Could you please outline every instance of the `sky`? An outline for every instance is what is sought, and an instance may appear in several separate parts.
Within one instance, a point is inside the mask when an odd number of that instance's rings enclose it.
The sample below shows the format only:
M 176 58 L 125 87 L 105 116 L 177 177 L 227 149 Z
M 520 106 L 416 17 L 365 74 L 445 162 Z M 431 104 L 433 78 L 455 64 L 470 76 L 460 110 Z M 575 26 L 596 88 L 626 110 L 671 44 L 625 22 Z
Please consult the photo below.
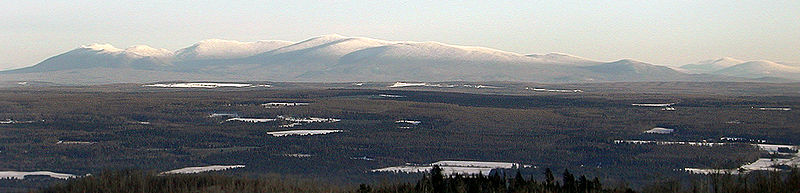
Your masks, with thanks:
M 177 50 L 204 39 L 228 39 L 241 41 L 272 40 L 301 41 L 318 35 L 335 34 L 401 41 L 434 41 L 457 45 L 482 46 L 524 54 L 559 52 L 602 61 L 633 59 L 656 64 L 675 66 L 714 58 L 729 57 L 745 60 L 767 60 L 800 64 L 800 1 L 794 0 L 685 1 L 681 0 L 657 1 L 569 1 L 419 1 L 339 0 L 317 1 L 296 0 L 292 1 L 179 1 L 146 0 L 130 1 L 45 0 L 5 0 L 0 3 L 0 60 L 0 70 L 31 66 L 49 57 L 92 43 L 109 43 L 119 48 L 143 44 L 158 48 Z

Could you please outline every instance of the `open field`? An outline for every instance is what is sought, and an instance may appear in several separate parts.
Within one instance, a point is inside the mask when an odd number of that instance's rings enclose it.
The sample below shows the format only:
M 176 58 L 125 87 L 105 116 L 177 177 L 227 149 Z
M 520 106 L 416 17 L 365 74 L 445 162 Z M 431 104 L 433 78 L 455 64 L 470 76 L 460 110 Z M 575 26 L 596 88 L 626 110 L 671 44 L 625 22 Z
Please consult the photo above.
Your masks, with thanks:
M 737 168 L 770 155 L 753 144 L 800 145 L 800 86 L 785 84 L 744 83 L 618 83 L 562 85 L 542 85 L 519 83 L 448 83 L 459 87 L 412 86 L 389 88 L 393 83 L 333 84 L 299 83 L 252 83 L 271 87 L 195 88 L 163 88 L 129 84 L 77 87 L 10 87 L 0 90 L 0 165 L 0 171 L 49 171 L 80 176 L 114 168 L 137 168 L 161 172 L 187 167 L 217 165 L 247 165 L 218 172 L 243 176 L 278 174 L 320 179 L 336 183 L 373 183 L 384 179 L 415 180 L 420 174 L 370 172 L 376 169 L 411 164 L 422 165 L 445 160 L 505 162 L 532 166 L 517 168 L 526 175 L 541 175 L 545 167 L 558 171 L 565 169 L 607 180 L 604 185 L 625 181 L 634 185 L 666 177 L 682 177 L 690 175 L 683 168 Z M 667 145 L 655 143 L 619 143 L 620 140 L 687 142 L 683 144 Z M 658 107 L 635 106 L 630 104 L 672 104 L 675 110 L 666 111 Z M 525 87 L 555 90 L 581 90 L 581 92 L 539 92 Z M 652 128 L 670 128 L 670 132 L 648 133 Z M 15 180 L 0 180 L 0 186 L 12 186 Z M 688 142 L 705 143 L 724 143 L 724 145 L 692 145 Z M 792 108 L 788 110 L 772 111 L 759 108 Z M 481 89 L 462 85 L 485 85 Z

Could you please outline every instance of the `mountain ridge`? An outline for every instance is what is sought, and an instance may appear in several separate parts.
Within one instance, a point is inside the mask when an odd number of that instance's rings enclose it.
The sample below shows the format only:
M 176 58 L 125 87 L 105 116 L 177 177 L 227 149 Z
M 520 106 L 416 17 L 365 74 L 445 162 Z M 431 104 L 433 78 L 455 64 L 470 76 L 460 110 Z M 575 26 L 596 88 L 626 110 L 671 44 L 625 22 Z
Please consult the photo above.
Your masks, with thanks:
M 522 54 L 484 47 L 452 45 L 438 42 L 391 41 L 360 37 L 350 37 L 334 34 L 313 37 L 299 42 L 275 40 L 263 40 L 251 42 L 242 42 L 231 40 L 207 39 L 174 51 L 141 45 L 121 49 L 108 44 L 89 44 L 49 58 L 33 66 L 9 71 L 0 71 L 0 80 L 54 80 L 40 77 L 62 77 L 62 82 L 107 83 L 140 82 L 174 80 L 178 77 L 183 80 L 294 81 L 330 82 L 351 81 L 385 81 L 408 80 L 433 81 L 486 81 L 567 82 L 650 81 L 682 81 L 686 80 L 707 81 L 729 80 L 746 81 L 746 79 L 734 78 L 723 75 L 694 75 L 663 66 L 627 59 L 610 62 L 602 62 L 562 53 L 534 54 Z M 91 72 L 104 72 L 100 75 L 92 75 Z

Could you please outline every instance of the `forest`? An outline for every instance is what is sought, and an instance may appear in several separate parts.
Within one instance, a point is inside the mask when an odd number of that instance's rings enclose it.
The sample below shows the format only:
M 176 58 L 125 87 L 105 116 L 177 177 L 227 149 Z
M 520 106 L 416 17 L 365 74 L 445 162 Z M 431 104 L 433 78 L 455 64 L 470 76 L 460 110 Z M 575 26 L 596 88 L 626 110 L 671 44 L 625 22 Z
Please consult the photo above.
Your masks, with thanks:
M 492 169 L 492 173 L 514 175 L 517 171 L 526 179 L 544 179 L 544 168 L 595 177 L 606 187 L 627 187 L 637 191 L 657 187 L 650 184 L 667 180 L 687 186 L 704 176 L 686 172 L 687 168 L 735 170 L 758 160 L 794 160 L 793 149 L 778 151 L 764 150 L 760 144 L 794 147 L 800 143 L 800 96 L 794 87 L 781 84 L 710 84 L 703 86 L 692 84 L 525 85 L 520 84 L 484 83 L 502 87 L 502 89 L 463 89 L 360 87 L 278 84 L 270 88 L 240 89 L 189 89 L 145 88 L 138 85 L 112 85 L 80 87 L 6 88 L 0 90 L 0 170 L 21 172 L 48 171 L 79 176 L 94 175 L 109 170 L 133 169 L 158 173 L 181 168 L 214 165 L 241 165 L 245 167 L 214 172 L 214 174 L 253 178 L 272 176 L 291 179 L 304 179 L 342 185 L 343 191 L 361 184 L 369 185 L 373 191 L 379 191 L 383 182 L 401 184 L 419 181 L 420 173 L 375 172 L 376 169 L 401 166 L 427 166 L 438 161 L 469 161 L 513 163 L 530 167 Z M 47 187 L 65 180 L 28 175 L 23 179 L 0 179 L 0 191 L 15 191 Z M 270 133 L 288 130 L 336 130 L 341 132 L 313 135 L 274 136 Z M 557 87 L 561 89 L 582 89 L 581 93 L 542 93 L 523 89 L 527 87 Z M 675 103 L 673 112 L 654 107 L 632 106 L 636 103 Z M 793 162 L 761 168 L 788 171 Z M 645 132 L 656 127 L 674 129 L 671 133 L 661 134 Z M 266 103 L 308 103 L 300 106 L 270 106 Z M 763 107 L 786 107 L 788 111 L 759 110 Z M 312 118 L 338 120 L 326 122 L 304 121 Z M 264 121 L 258 122 L 235 121 L 230 118 Z M 721 95 L 702 90 L 724 90 Z M 666 91 L 653 91 L 658 86 L 667 87 Z M 626 141 L 651 141 L 653 143 L 627 143 Z M 760 88 L 770 92 L 760 94 L 754 93 Z

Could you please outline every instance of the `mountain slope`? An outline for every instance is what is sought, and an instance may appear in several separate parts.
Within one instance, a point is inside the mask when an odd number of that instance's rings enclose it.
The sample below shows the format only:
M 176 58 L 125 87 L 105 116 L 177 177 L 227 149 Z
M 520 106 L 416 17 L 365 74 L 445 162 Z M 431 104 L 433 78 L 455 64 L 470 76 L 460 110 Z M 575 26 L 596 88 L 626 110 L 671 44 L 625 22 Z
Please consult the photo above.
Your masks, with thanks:
M 730 76 L 750 78 L 758 78 L 771 77 L 786 78 L 796 80 L 800 80 L 800 67 L 790 66 L 769 61 L 759 60 L 761 61 L 752 61 L 739 64 L 726 68 L 712 72 L 714 74 L 718 74 Z
M 717 59 L 701 61 L 697 63 L 693 64 L 687 64 L 680 67 L 682 69 L 688 70 L 689 72 L 696 73 L 709 73 L 739 64 L 744 63 L 744 61 L 732 58 L 726 57 Z
M 595 75 L 596 80 L 605 81 L 661 81 L 680 80 L 684 80 L 690 76 L 688 74 L 679 72 L 668 67 L 655 65 L 628 59 L 621 60 L 590 66 L 581 67 L 581 68 L 590 70 Z
M 623 60 L 605 63 L 560 53 L 522 55 L 517 53 L 482 47 L 450 45 L 436 42 L 389 41 L 367 38 L 336 35 L 323 35 L 295 43 L 277 40 L 248 42 L 212 39 L 204 40 L 174 52 L 145 46 L 135 46 L 125 49 L 119 49 L 107 44 L 92 44 L 49 58 L 34 66 L 21 69 L 1 72 L 0 81 L 46 81 L 60 83 L 80 83 L 84 84 L 105 83 L 180 80 L 277 81 L 308 81 L 327 82 L 350 81 L 390 81 L 407 80 L 430 81 L 514 81 L 537 82 L 597 82 L 620 81 L 691 81 L 732 80 L 727 77 L 711 75 L 692 75 L 661 66 L 630 60 Z M 742 75 L 731 70 L 719 72 L 725 74 Z M 718 62 L 708 62 L 717 65 L 729 65 Z
M 228 59 L 248 57 L 276 49 L 293 44 L 292 42 L 287 41 L 273 40 L 250 42 L 242 42 L 230 40 L 212 39 L 206 39 L 190 46 L 176 51 L 175 56 L 176 60 L 185 61 L 217 59 Z
M 89 45 L 85 45 L 65 53 L 47 59 L 34 66 L 10 71 L 19 73 L 52 71 L 82 69 L 101 67 L 106 68 L 116 68 L 145 69 L 150 70 L 163 68 L 170 65 L 169 60 L 172 53 L 164 49 L 157 49 L 142 45 L 137 46 L 133 46 L 124 50 L 116 48 L 109 44 L 93 44 Z

